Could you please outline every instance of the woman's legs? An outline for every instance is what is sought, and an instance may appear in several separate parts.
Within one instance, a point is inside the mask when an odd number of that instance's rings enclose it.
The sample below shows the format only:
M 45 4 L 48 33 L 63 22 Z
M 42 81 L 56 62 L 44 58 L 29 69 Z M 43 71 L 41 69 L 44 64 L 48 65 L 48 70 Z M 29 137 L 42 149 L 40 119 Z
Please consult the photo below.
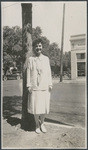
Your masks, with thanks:
M 39 120 L 39 114 L 35 114 L 34 117 L 36 125 L 36 128 L 39 128 L 40 127 Z
M 48 132 L 47 131 L 44 125 L 45 114 L 41 114 L 40 116 L 41 126 L 40 127 L 42 132 L 44 133 Z
M 45 114 L 40 114 L 40 118 L 41 124 L 43 124 L 45 119 Z
M 42 114 L 38 115 L 40 114 L 36 114 L 34 115 L 36 126 L 36 132 L 38 133 L 42 132 L 41 131 L 43 132 L 46 133 L 47 131 L 43 123 L 44 123 L 45 115 L 46 114 Z M 41 130 L 40 132 L 40 127 L 41 129 Z M 40 123 L 39 121 L 40 119 Z
M 41 115 L 37 114 L 34 114 L 35 124 L 36 122 L 36 128 L 39 128 L 41 123 L 42 125 L 44 123 L 45 115 L 46 114 L 39 114 Z M 39 120 L 40 118 L 40 122 L 39 124 Z

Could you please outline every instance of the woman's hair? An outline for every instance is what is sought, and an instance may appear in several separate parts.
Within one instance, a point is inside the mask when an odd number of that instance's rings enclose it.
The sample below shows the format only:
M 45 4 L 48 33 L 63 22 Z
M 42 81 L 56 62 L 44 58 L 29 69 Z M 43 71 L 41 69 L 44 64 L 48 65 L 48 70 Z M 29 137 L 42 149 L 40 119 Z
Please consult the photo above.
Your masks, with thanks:
M 33 48 L 34 47 L 38 44 L 40 43 L 43 44 L 43 40 L 40 38 L 36 39 L 35 39 L 32 44 Z

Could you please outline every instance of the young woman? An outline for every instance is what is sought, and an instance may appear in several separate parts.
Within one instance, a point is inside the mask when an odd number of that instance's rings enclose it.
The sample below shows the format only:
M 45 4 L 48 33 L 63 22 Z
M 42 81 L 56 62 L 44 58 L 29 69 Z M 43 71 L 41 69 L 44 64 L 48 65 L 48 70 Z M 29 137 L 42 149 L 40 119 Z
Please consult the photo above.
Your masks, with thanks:
M 45 127 L 44 125 L 44 121 L 46 114 L 50 113 L 49 112 L 50 100 L 50 93 L 52 89 L 52 82 L 51 71 L 50 67 L 49 58 L 46 56 L 42 54 L 42 40 L 40 39 L 38 39 L 33 42 L 33 50 L 35 55 L 34 57 L 30 57 L 28 61 L 27 74 L 27 85 L 29 93 L 28 106 L 28 112 L 34 114 L 35 121 L 36 125 L 36 133 L 40 133 L 41 131 L 45 133 L 47 132 Z

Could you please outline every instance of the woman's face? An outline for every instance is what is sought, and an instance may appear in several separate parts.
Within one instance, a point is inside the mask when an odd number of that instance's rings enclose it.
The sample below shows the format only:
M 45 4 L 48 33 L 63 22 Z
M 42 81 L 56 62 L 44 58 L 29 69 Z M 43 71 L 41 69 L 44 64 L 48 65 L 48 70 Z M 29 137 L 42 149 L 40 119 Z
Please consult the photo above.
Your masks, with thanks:
M 37 56 L 39 56 L 41 54 L 42 48 L 42 43 L 37 43 L 35 47 L 35 51 Z

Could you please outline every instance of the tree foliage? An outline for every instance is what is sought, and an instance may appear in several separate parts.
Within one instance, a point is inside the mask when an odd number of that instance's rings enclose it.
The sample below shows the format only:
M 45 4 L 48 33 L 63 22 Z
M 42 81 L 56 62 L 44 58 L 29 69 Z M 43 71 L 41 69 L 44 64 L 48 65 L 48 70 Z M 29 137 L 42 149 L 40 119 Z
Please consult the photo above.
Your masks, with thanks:
M 60 50 L 57 43 L 52 43 L 51 45 L 50 43 L 49 49 L 50 61 L 52 66 L 56 65 L 55 64 L 59 66 L 60 64 Z
M 70 52 L 65 52 L 65 54 L 63 54 L 63 70 L 69 72 L 70 74 L 71 66 L 71 52 L 69 51 Z
M 38 38 L 41 37 L 42 31 L 40 27 L 38 25 L 37 27 L 32 29 L 32 37 L 33 41 Z
M 6 25 L 3 29 L 3 64 L 4 70 L 6 70 L 5 68 L 8 68 L 6 67 L 8 64 L 9 68 L 10 66 L 14 66 L 14 62 L 16 62 L 16 64 L 19 68 L 20 70 L 22 57 L 21 55 L 22 51 L 22 29 L 19 28 L 21 27 L 16 26 L 11 28 L 7 26 Z
M 22 51 L 22 29 L 20 27 L 16 26 L 11 28 L 7 26 L 6 25 L 3 29 L 3 67 L 5 71 L 5 73 L 9 66 L 14 66 L 14 62 L 15 62 L 17 67 L 18 67 L 20 71 L 21 69 L 23 56 Z M 38 38 L 41 38 L 43 42 L 43 54 L 49 57 L 50 58 L 50 62 L 51 68 L 54 73 L 55 74 L 59 74 L 60 70 L 60 49 L 57 43 L 54 43 L 56 42 L 50 44 L 50 41 L 46 38 L 48 37 L 42 36 L 42 31 L 40 27 L 38 25 L 37 27 L 32 29 L 32 39 L 33 41 Z M 65 54 L 63 54 L 63 65 L 64 71 L 67 71 L 71 69 L 71 56 L 70 52 L 65 52 Z

